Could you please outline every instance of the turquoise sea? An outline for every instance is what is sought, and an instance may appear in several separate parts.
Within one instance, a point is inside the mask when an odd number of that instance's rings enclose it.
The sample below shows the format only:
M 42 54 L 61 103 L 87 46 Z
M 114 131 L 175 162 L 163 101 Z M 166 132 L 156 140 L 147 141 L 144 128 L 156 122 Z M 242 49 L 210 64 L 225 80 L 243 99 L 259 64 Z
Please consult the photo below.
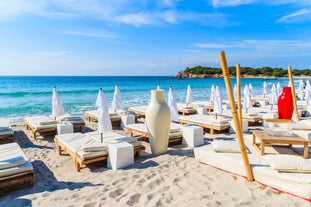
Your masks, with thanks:
M 123 77 L 125 76 L 111 77 L 83 76 L 70 76 L 62 77 L 56 76 L 52 77 L 42 76 L 0 76 L 0 117 L 7 118 L 12 122 L 20 122 L 24 117 L 34 115 L 48 115 L 51 113 L 52 93 L 53 86 L 56 86 L 67 113 L 82 113 L 87 110 L 96 109 L 95 102 L 99 88 L 103 88 L 104 94 L 108 102 L 111 106 L 115 85 L 118 84 L 121 93 L 123 108 L 126 109 L 131 106 L 148 105 L 150 98 L 150 90 L 156 89 L 158 85 L 165 91 L 165 96 L 167 97 L 169 86 L 173 87 L 175 98 L 177 102 L 185 102 L 186 96 L 187 85 L 190 84 L 193 95 L 193 101 L 205 100 L 209 100 L 210 94 L 210 89 L 212 84 L 221 86 L 220 87 L 225 100 L 227 98 L 224 80 L 220 78 L 190 79 L 178 79 L 174 77 Z M 281 86 L 288 86 L 288 78 L 269 79 L 257 78 L 244 78 L 241 80 L 242 88 L 247 84 L 251 83 L 257 96 L 263 93 L 263 81 L 265 80 L 271 88 L 272 83 L 280 82 Z M 299 79 L 295 79 L 295 85 L 297 89 Z M 235 80 L 233 77 L 232 82 L 234 86 Z

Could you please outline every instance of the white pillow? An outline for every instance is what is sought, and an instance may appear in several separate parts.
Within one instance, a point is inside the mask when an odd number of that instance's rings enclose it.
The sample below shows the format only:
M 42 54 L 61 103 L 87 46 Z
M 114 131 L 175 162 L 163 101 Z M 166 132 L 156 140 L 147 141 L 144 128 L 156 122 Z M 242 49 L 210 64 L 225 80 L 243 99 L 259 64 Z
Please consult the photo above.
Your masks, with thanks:
M 215 152 L 220 152 L 231 153 L 235 153 L 240 152 L 240 148 L 238 143 L 237 141 L 225 140 L 214 140 L 212 143 L 213 148 Z
M 133 137 L 120 137 L 122 138 L 118 138 L 112 139 L 114 140 L 110 143 L 114 143 L 125 142 L 132 143 L 137 141 L 137 139 Z
M 16 157 L 4 160 L 0 160 L 0 169 L 12 168 L 13 167 L 19 166 L 25 164 L 26 161 L 25 161 L 24 157 L 20 156 L 18 157 Z
M 94 151 L 92 152 L 99 151 L 103 151 L 108 150 L 108 148 L 107 144 L 103 143 L 95 143 L 91 144 L 85 144 L 82 146 L 82 150 L 86 152 L 90 152 Z
M 38 124 L 41 125 L 50 125 L 59 123 L 55 120 L 48 120 L 44 121 L 39 121 Z
M 274 170 L 276 170 L 280 172 L 284 172 L 303 173 L 311 173 L 311 160 L 307 159 L 303 159 L 303 158 L 296 155 L 265 155 L 264 158 Z

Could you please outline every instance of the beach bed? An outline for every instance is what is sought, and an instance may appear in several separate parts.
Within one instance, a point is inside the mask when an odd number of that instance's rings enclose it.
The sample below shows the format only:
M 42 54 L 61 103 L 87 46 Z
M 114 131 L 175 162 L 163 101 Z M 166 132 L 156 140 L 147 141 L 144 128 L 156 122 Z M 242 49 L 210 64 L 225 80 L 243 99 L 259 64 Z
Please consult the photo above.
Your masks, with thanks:
M 210 131 L 210 134 L 214 134 L 215 131 L 221 132 L 222 131 L 228 131 L 230 127 L 229 119 L 224 118 L 222 117 L 218 117 L 216 120 L 214 116 L 206 115 L 190 115 L 188 116 L 179 116 L 179 120 L 178 121 L 182 124 L 195 124 L 199 126 Z
M 3 140 L 11 142 L 14 142 L 14 132 L 8 121 L 5 119 L 1 118 L 0 121 L 0 138 L 1 142 Z
M 291 169 L 292 166 L 298 166 L 300 162 L 311 165 L 311 159 L 306 160 L 298 156 L 289 149 L 285 148 L 269 147 L 266 151 L 270 154 L 261 156 L 259 154 L 252 146 L 251 140 L 244 139 L 248 153 L 248 157 L 254 177 L 255 181 L 279 190 L 302 198 L 311 201 L 311 178 L 310 169 L 305 171 L 297 169 Z M 209 144 L 194 149 L 194 156 L 199 162 L 210 165 L 225 171 L 245 177 L 246 177 L 246 173 L 240 152 L 232 152 L 226 151 L 224 147 L 222 152 L 215 152 L 213 144 Z M 284 170 L 277 167 L 281 165 L 283 165 Z M 278 153 L 282 151 L 282 155 Z
M 33 167 L 30 161 L 26 157 L 19 145 L 16 143 L 10 143 L 6 144 L 0 145 L 0 193 L 5 193 L 9 191 L 26 187 L 30 187 L 33 186 L 34 178 Z
M 26 117 L 24 120 L 26 127 L 27 130 L 31 130 L 33 134 L 34 139 L 36 139 L 38 135 L 42 134 L 47 135 L 55 135 L 57 132 L 57 124 L 61 123 L 62 122 L 68 122 L 72 124 L 74 128 L 78 128 L 78 131 L 82 131 L 82 128 L 85 124 L 82 118 L 74 116 L 64 115 L 64 116 L 53 118 L 50 116 L 40 116 Z
M 84 114 L 88 121 L 88 122 L 95 121 L 97 122 L 98 120 L 98 110 L 89 110 L 91 111 L 86 111 Z M 109 114 L 112 125 L 119 126 L 120 126 L 121 120 L 121 116 L 116 112 L 111 112 L 110 110 Z
M 214 106 L 212 102 L 208 101 L 194 101 L 196 102 L 192 102 L 191 105 L 196 108 L 201 107 L 202 107 L 206 108 L 208 112 L 212 112 L 214 108 Z
M 179 103 L 177 103 L 177 107 L 179 114 L 182 114 L 183 116 L 187 115 L 196 114 L 197 110 L 192 106 L 187 106 L 187 104 Z
M 132 112 L 136 114 L 136 116 L 141 117 L 145 117 L 146 110 L 148 106 L 136 106 L 134 107 L 129 107 L 128 110 L 130 112 Z
M 148 131 L 146 127 L 145 123 L 134 123 L 136 124 L 132 124 L 126 125 L 127 126 L 123 129 L 128 132 L 129 132 L 130 136 L 140 136 L 146 139 L 147 141 L 148 135 Z M 180 125 L 180 124 L 175 123 L 171 123 L 169 138 L 169 143 L 168 141 L 169 146 L 177 145 L 182 143 L 182 131 Z
M 100 135 L 96 132 L 92 132 L 90 133 L 84 133 L 86 134 L 78 133 L 73 133 L 58 135 L 55 136 L 54 140 L 58 150 L 58 154 L 60 155 L 64 152 L 68 153 L 75 161 L 75 168 L 77 172 L 80 172 L 81 168 L 86 166 L 88 164 L 101 161 L 104 161 L 108 159 L 108 149 L 109 143 L 115 143 L 125 141 L 133 145 L 134 147 L 134 156 L 139 156 L 140 152 L 146 148 L 142 144 L 133 137 L 127 137 L 111 132 L 104 133 L 103 136 L 104 141 L 102 144 L 100 140 L 101 139 Z M 108 162 L 102 162 L 106 164 Z
M 245 109 L 242 113 L 242 118 L 248 121 L 248 124 L 254 126 L 262 125 L 263 118 L 262 117 L 262 116 L 256 113 L 252 113 L 252 112 L 249 113 L 245 113 Z M 232 119 L 232 114 L 231 110 L 224 110 L 221 114 L 217 114 L 217 117 L 218 116 L 222 116 L 228 119 Z M 216 114 L 213 112 L 207 113 L 212 116 L 216 116 Z

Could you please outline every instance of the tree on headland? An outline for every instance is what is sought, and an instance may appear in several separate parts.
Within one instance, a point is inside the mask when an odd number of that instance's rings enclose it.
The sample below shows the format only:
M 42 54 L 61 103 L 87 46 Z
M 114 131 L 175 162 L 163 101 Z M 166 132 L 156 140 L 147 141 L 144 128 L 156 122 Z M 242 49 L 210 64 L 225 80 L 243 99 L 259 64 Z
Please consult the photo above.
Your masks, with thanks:
M 273 68 L 266 66 L 260 68 L 245 67 L 241 67 L 241 76 L 244 77 L 287 77 L 288 73 L 287 69 L 279 68 Z M 221 68 L 208 67 L 202 66 L 196 66 L 192 68 L 188 67 L 185 69 L 178 72 L 177 77 L 182 78 L 190 77 L 194 78 L 198 77 L 202 78 L 207 77 L 219 77 L 223 74 Z M 311 76 L 311 70 L 309 69 L 293 69 L 292 72 L 294 76 Z M 230 76 L 236 76 L 236 67 L 234 66 L 229 66 L 231 67 L 228 67 Z

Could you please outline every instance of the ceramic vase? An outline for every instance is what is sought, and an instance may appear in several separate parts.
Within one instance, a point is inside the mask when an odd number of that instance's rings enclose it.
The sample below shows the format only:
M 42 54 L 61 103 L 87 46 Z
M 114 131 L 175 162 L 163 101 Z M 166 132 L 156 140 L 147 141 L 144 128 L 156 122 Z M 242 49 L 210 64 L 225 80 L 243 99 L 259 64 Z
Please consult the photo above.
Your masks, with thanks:
M 152 154 L 159 155 L 167 152 L 169 135 L 170 125 L 171 120 L 170 119 L 170 110 L 164 98 L 164 91 L 160 89 L 151 91 L 151 100 L 146 110 L 146 125 L 148 132 L 148 136 Z
M 291 120 L 292 118 L 293 111 L 294 107 L 293 104 L 293 100 L 292 96 L 291 87 L 283 87 L 283 90 L 281 94 L 278 99 L 278 115 L 279 119 L 287 119 Z

